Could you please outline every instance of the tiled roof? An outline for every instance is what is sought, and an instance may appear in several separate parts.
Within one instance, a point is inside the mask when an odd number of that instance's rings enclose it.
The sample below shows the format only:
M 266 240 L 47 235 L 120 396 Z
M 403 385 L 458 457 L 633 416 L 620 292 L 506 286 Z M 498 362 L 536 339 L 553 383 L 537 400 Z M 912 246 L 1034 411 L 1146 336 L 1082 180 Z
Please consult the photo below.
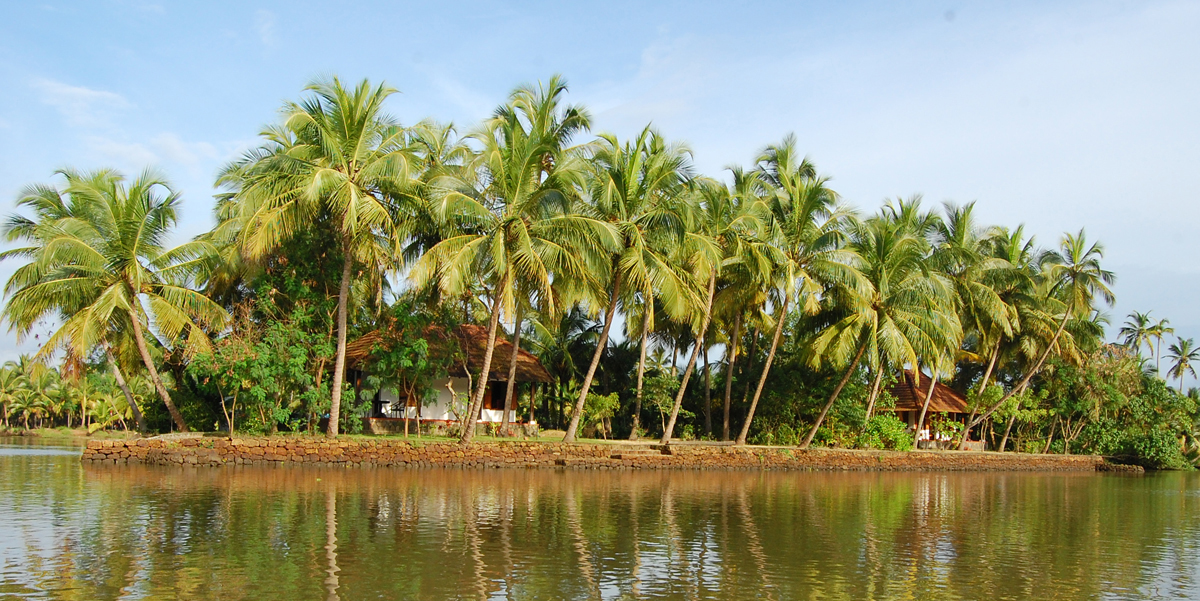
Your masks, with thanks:
M 926 395 L 930 385 L 930 377 L 923 373 L 919 373 L 919 383 L 912 372 L 906 370 L 899 382 L 892 386 L 890 392 L 896 399 L 895 411 L 921 411 Z M 952 413 L 969 413 L 966 399 L 940 380 L 934 388 L 933 397 L 929 405 L 929 413 L 947 412 Z
M 487 329 L 478 325 L 464 324 L 456 328 L 452 334 L 465 357 L 472 374 L 476 374 L 481 370 L 487 343 Z M 552 378 L 536 356 L 522 348 L 518 352 L 516 381 L 521 382 L 553 382 Z M 507 381 L 509 365 L 512 355 L 512 344 L 501 331 L 497 337 L 489 372 L 489 381 Z M 352 366 L 369 359 L 372 349 L 384 339 L 378 331 L 365 334 L 356 340 L 347 344 L 346 355 L 347 363 Z M 431 327 L 426 333 L 426 339 L 430 341 L 431 347 L 452 344 L 440 329 Z M 456 360 L 450 371 L 451 375 L 466 376 L 461 360 Z

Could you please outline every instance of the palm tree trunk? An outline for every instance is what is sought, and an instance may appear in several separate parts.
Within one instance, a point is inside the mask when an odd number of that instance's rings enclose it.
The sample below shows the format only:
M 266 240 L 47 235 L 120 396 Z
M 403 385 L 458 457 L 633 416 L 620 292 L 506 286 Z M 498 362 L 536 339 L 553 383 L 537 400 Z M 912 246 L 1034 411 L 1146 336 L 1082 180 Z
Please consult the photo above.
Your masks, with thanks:
M 998 340 L 982 379 L 980 386 L 978 390 L 979 400 L 982 400 L 985 391 L 1000 351 L 1000 341 Z M 957 450 L 964 450 L 966 441 L 969 437 L 970 425 L 976 416 L 978 408 L 976 403 L 972 403 L 971 412 L 966 423 L 969 426 L 964 428 L 957 446 Z
M 609 306 L 606 312 L 604 325 L 589 367 L 582 384 L 579 396 L 571 414 L 571 419 L 563 440 L 565 442 L 571 442 L 575 441 L 579 423 L 590 386 L 605 348 L 614 318 L 619 298 L 621 275 L 616 261 L 614 259 L 613 268 L 613 284 L 610 294 Z
M 640 354 L 637 369 L 637 375 L 635 403 L 632 419 L 632 429 L 629 438 L 631 440 L 637 440 L 639 436 L 640 416 L 642 409 L 644 377 L 646 359 L 648 335 L 651 313 L 651 307 L 648 303 L 643 309 L 644 313 L 640 341 Z
M 1055 429 L 1058 425 L 1058 417 L 1052 425 L 1048 436 L 1045 444 L 1042 451 L 1042 454 L 1047 454 L 1049 451 L 1054 437 Z
M 708 348 L 706 343 L 702 353 L 702 366 L 704 374 L 705 398 L 704 408 L 705 420 L 705 433 L 711 435 L 712 431 L 712 405 L 710 365 L 708 359 Z
M 1015 413 L 1008 421 L 1004 433 L 1000 442 L 996 449 L 998 451 L 1004 453 L 1011 430 L 1011 429 L 1016 419 Z
M 994 412 L 1014 395 L 1025 387 L 1041 368 L 1063 332 L 1070 318 L 1070 311 L 1068 310 L 1061 321 L 1059 327 L 1033 368 L 1027 372 L 1023 379 L 984 413 L 967 424 L 968 429 L 989 418 Z
M 730 438 L 730 415 L 732 384 L 734 372 L 734 366 L 736 361 L 738 346 L 740 342 L 740 331 L 742 316 L 740 312 L 735 318 L 733 330 L 730 345 L 727 350 L 728 357 L 723 410 L 723 423 L 722 440 L 727 442 Z
M 187 426 L 182 416 L 171 399 L 164 386 L 148 349 L 142 329 L 139 316 L 135 308 L 131 305 L 129 312 L 134 332 L 136 345 L 151 378 L 153 384 L 158 394 L 165 404 L 178 429 L 182 432 L 189 432 Z
M 926 395 L 916 426 L 916 431 L 914 437 L 914 448 L 918 447 L 921 433 L 931 400 L 937 384 L 937 372 L 935 367 L 930 366 L 931 375 L 930 373 L 931 382 Z M 920 370 L 918 365 L 916 375 L 919 381 Z
M 884 371 L 884 366 L 881 359 L 878 366 L 869 396 L 865 418 L 865 422 L 869 422 L 873 414 L 874 407 L 877 400 L 881 385 L 882 378 Z
M 108 344 L 105 342 L 104 347 L 113 374 L 118 386 L 122 391 L 133 414 L 139 432 L 145 434 L 148 430 L 144 417 L 138 406 L 118 365 L 117 361 Z
M 517 366 L 521 336 L 521 326 L 523 318 L 523 307 L 518 301 L 516 311 L 516 316 L 512 341 L 512 353 L 509 366 L 505 401 L 500 432 L 504 436 L 508 436 L 509 430 L 509 415 L 515 405 L 514 392 Z
M 708 286 L 705 312 L 699 334 L 696 338 L 694 346 L 685 369 L 680 387 L 677 393 L 670 417 L 665 426 L 661 444 L 668 444 L 671 440 L 673 432 L 690 377 L 696 364 L 698 356 L 705 343 L 705 339 L 711 320 L 711 312 L 715 291 L 715 270 L 710 275 Z
M 852 376 L 868 346 L 865 341 L 860 347 L 855 357 L 850 364 L 847 370 L 835 388 L 800 447 L 802 449 L 808 448 L 832 406 L 849 380 Z
M 784 297 L 776 318 L 777 322 L 770 349 L 767 357 L 750 406 L 742 428 L 735 444 L 745 445 L 749 429 L 759 400 L 775 356 L 787 316 L 788 305 L 790 300 L 790 295 L 785 292 Z
M 460 442 L 464 444 L 471 442 L 475 432 L 476 423 L 482 407 L 483 397 L 487 387 L 497 334 L 502 299 L 506 291 L 509 277 L 507 273 L 501 280 L 494 300 L 488 328 L 488 338 L 478 383 L 469 408 L 460 438 Z
M 348 299 L 353 257 L 347 243 L 343 243 L 344 258 L 338 297 L 337 320 L 337 346 L 332 384 L 330 418 L 327 430 L 328 437 L 335 437 L 339 434 L 341 399 L 345 368 L 345 354 L 347 342 L 347 330 Z

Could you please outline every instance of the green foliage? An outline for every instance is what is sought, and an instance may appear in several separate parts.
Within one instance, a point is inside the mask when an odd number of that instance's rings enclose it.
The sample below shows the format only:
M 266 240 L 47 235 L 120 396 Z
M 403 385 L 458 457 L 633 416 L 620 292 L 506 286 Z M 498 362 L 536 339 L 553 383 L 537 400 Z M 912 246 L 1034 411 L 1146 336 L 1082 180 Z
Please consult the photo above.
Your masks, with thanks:
M 602 437 L 607 438 L 608 434 L 608 422 L 615 414 L 620 405 L 619 395 L 615 392 L 606 395 L 602 395 L 592 392 L 587 395 L 582 420 L 584 426 L 595 427 Z
M 434 381 L 445 377 L 451 365 L 461 353 L 453 336 L 448 335 L 457 324 L 448 312 L 431 313 L 423 311 L 410 299 L 402 299 L 391 306 L 387 313 L 383 315 L 374 331 L 379 337 L 368 358 L 360 367 L 365 375 L 359 394 L 360 400 L 366 400 L 383 390 L 388 390 L 401 399 L 414 399 L 423 406 L 435 399 Z M 347 412 L 343 412 L 344 418 L 349 416 Z
M 907 451 L 913 449 L 913 435 L 908 429 L 907 425 L 892 413 L 876 414 L 869 420 L 858 440 L 858 447 L 865 448 Z
M 311 330 L 311 314 L 301 305 L 283 320 L 253 320 L 253 311 L 243 308 L 233 330 L 217 342 L 213 352 L 197 356 L 187 367 L 190 373 L 200 384 L 213 387 L 220 405 L 226 428 L 254 433 L 275 432 L 281 427 L 294 431 L 314 429 L 320 416 L 327 410 L 330 396 L 328 382 L 317 380 L 327 362 L 329 349 L 321 334 Z

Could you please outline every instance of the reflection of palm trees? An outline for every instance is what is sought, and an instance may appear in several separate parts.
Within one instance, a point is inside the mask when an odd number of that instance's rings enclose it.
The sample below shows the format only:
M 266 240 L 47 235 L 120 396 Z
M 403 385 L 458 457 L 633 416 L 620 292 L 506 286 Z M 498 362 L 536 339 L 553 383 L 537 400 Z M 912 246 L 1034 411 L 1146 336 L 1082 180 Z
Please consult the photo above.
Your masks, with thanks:
M 596 571 L 592 563 L 591 555 L 587 548 L 587 540 L 581 526 L 578 502 L 574 491 L 566 490 L 564 497 L 567 512 L 567 521 L 573 540 L 573 546 L 579 558 L 578 564 L 581 574 L 588 585 L 589 590 L 593 592 L 596 598 L 601 598 L 599 584 L 595 577 Z
M 465 532 L 472 561 L 473 572 L 472 577 L 472 583 L 479 599 L 487 599 L 487 580 L 484 572 L 485 564 L 478 528 L 480 513 L 477 504 L 480 496 L 479 490 L 471 491 L 472 501 L 464 507 L 464 514 Z
M 739 488 L 737 499 L 739 517 L 743 524 L 743 529 L 747 539 L 747 549 L 753 560 L 760 577 L 762 590 L 766 593 L 767 599 L 771 600 L 775 599 L 767 567 L 766 555 L 759 537 L 756 524 L 747 502 L 745 488 Z
M 336 491 L 332 487 L 326 491 L 326 543 L 325 548 L 328 565 L 325 583 L 328 593 L 327 600 L 332 601 L 340 601 L 337 591 L 339 584 L 337 560 L 337 541 L 336 537 L 337 525 L 337 506 Z

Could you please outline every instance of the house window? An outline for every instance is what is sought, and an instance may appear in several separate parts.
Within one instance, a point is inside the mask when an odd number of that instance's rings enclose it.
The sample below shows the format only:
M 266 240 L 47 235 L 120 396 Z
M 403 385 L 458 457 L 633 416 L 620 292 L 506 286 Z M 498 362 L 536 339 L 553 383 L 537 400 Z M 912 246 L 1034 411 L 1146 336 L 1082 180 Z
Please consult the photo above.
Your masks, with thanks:
M 504 408 L 505 397 L 507 390 L 507 382 L 491 381 L 485 391 L 483 407 L 490 410 L 495 410 L 502 411 Z

